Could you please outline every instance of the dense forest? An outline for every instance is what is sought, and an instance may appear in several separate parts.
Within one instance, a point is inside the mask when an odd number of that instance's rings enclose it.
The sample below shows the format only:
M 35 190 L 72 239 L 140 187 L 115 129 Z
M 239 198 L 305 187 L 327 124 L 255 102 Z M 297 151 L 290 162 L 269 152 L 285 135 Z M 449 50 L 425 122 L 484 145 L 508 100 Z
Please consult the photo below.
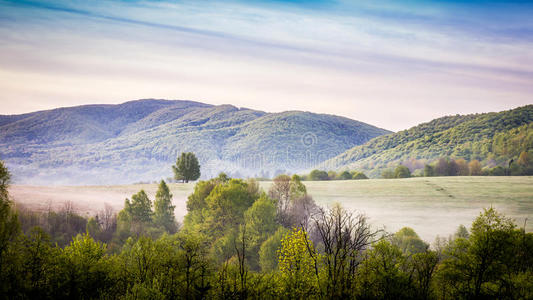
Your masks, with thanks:
M 394 168 L 400 164 L 409 166 L 411 172 L 423 173 L 424 165 L 435 163 L 439 158 L 462 159 L 469 162 L 475 160 L 480 162 L 482 168 L 509 167 L 509 162 L 518 160 L 523 151 L 533 157 L 533 104 L 511 110 L 494 113 L 448 116 L 425 123 L 403 131 L 375 138 L 363 145 L 357 146 L 334 158 L 324 163 L 322 168 L 336 170 L 350 169 L 362 171 L 370 177 L 380 177 L 384 170 Z
M 371 227 L 363 213 L 347 211 L 338 204 L 326 209 L 316 205 L 298 176 L 281 175 L 276 178 L 268 192 L 262 191 L 254 180 L 232 179 L 223 174 L 215 178 L 197 183 L 187 202 L 187 214 L 182 225 L 176 224 L 170 191 L 163 180 L 153 202 L 143 190 L 125 201 L 124 209 L 116 214 L 109 208 L 88 219 L 81 216 L 68 203 L 62 211 L 38 213 L 22 210 L 9 200 L 8 187 L 10 174 L 0 162 L 0 299 L 305 299 L 531 299 L 533 295 L 533 233 L 528 233 L 491 207 L 482 211 L 469 228 L 459 225 L 456 234 L 447 238 L 439 238 L 431 245 L 420 239 L 412 228 L 404 228 L 393 234 Z

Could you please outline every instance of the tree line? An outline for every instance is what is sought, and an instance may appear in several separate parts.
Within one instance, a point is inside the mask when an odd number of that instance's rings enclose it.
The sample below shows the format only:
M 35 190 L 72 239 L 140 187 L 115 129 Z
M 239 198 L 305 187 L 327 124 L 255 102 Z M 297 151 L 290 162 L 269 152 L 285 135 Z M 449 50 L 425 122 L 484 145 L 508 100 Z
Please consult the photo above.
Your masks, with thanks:
M 277 176 L 267 192 L 261 190 L 255 180 L 233 179 L 224 174 L 212 179 L 197 182 L 187 201 L 187 213 L 181 227 L 175 221 L 171 194 L 165 182 L 161 181 L 154 202 L 142 191 L 125 200 L 125 207 L 117 214 L 105 210 L 85 223 L 86 231 L 76 235 L 63 245 L 53 241 L 62 235 L 62 228 L 29 227 L 10 201 L 8 192 L 9 171 L 0 163 L 0 298 L 9 299 L 302 299 L 526 299 L 533 297 L 533 234 L 529 233 L 492 208 L 483 210 L 468 229 L 461 225 L 454 236 L 438 239 L 431 247 L 410 228 L 404 228 L 393 234 L 372 227 L 364 214 L 349 211 L 336 204 L 329 208 L 318 207 L 299 177 L 284 175 Z M 76 215 L 71 208 L 63 208 L 64 220 Z
M 300 175 L 300 179 L 304 181 L 315 181 L 338 180 L 355 180 L 368 179 L 368 177 L 362 172 L 357 171 L 353 170 L 352 171 L 346 170 L 339 172 L 333 171 L 331 170 L 326 172 L 326 171 L 315 169 L 308 174 Z
M 423 161 L 409 160 L 397 166 L 393 169 L 386 169 L 381 172 L 381 178 L 397 178 L 420 177 L 447 176 L 529 176 L 533 175 L 533 154 L 524 151 L 515 159 L 508 160 L 507 166 L 495 165 L 489 164 L 484 166 L 477 160 L 467 161 L 461 158 L 457 159 L 446 157 L 442 157 L 430 163 L 426 163 Z
M 523 151 L 515 158 L 511 158 L 504 167 L 502 165 L 490 160 L 483 164 L 478 160 L 474 159 L 470 161 L 460 158 L 441 157 L 428 163 L 427 160 L 410 159 L 405 161 L 393 168 L 384 169 L 380 171 L 380 177 L 385 179 L 398 178 L 421 177 L 446 176 L 529 176 L 533 175 L 533 152 Z M 318 181 L 332 180 L 369 179 L 363 172 L 346 170 L 338 172 L 332 171 L 327 171 L 315 169 L 309 173 L 301 176 L 301 180 Z

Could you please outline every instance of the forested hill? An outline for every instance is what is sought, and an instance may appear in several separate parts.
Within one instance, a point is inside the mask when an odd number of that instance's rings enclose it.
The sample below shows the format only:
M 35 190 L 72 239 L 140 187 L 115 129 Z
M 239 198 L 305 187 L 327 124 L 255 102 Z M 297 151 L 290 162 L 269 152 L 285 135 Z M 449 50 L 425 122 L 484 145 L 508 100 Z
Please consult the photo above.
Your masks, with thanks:
M 325 162 L 320 167 L 324 169 L 355 169 L 363 171 L 369 175 L 375 177 L 379 176 L 382 170 L 401 164 L 407 165 L 411 168 L 423 167 L 425 163 L 440 157 L 462 158 L 468 161 L 476 159 L 486 166 L 504 165 L 508 163 L 510 159 L 517 159 L 522 151 L 533 151 L 533 104 L 511 110 L 494 113 L 448 116 L 430 121 L 400 132 L 382 136 L 373 139 L 363 145 L 357 146 Z
M 170 167 L 180 152 L 195 152 L 202 166 L 202 178 L 214 177 L 222 170 L 234 176 L 271 176 L 277 171 L 298 171 L 335 156 L 352 147 L 364 143 L 373 138 L 391 132 L 361 122 L 336 116 L 297 111 L 270 113 L 226 105 L 215 106 L 197 102 L 157 100 L 151 99 L 132 101 L 117 105 L 87 105 L 42 111 L 19 115 L 0 116 L 0 159 L 7 161 L 16 183 L 41 184 L 116 184 L 159 179 L 173 174 Z

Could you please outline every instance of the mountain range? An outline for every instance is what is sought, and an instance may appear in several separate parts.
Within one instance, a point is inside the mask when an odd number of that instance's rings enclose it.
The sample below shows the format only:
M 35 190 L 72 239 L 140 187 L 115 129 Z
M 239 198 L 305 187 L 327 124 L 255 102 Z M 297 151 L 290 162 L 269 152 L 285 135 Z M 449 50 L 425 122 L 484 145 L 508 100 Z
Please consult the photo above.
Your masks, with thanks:
M 54 109 L 17 115 L 0 115 L 0 158 L 6 162 L 14 176 L 14 183 L 35 184 L 117 184 L 156 180 L 172 176 L 171 166 L 180 152 L 194 152 L 199 158 L 203 178 L 215 177 L 221 170 L 235 176 L 259 176 L 268 177 L 281 172 L 296 172 L 308 169 L 374 138 L 391 132 L 365 123 L 338 116 L 298 111 L 271 113 L 227 105 L 212 105 L 191 101 L 145 99 L 114 105 L 87 105 Z

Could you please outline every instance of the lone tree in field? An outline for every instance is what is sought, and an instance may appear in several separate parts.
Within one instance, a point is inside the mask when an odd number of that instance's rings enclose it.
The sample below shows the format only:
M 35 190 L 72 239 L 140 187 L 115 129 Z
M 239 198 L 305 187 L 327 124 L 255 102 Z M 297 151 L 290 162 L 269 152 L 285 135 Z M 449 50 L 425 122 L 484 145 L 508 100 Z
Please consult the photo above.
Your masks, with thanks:
M 186 153 L 181 153 L 177 160 L 175 165 L 172 166 L 174 173 L 174 178 L 177 180 L 181 180 L 187 183 L 191 180 L 195 180 L 199 178 L 201 173 L 200 172 L 200 166 L 198 160 L 194 154 L 195 153 L 188 152 Z

